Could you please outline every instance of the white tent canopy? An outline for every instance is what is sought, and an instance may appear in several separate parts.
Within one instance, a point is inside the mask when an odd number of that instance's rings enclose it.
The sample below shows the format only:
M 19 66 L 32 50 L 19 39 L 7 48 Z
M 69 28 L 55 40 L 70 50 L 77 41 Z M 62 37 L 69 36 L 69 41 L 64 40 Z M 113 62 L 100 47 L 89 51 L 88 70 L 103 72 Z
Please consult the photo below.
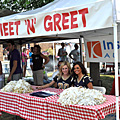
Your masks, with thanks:
M 39 8 L 35 10 L 30 11 L 16 14 L 5 17 L 0 18 L 0 39 L 20 38 L 24 38 L 37 37 L 42 37 L 44 40 L 44 37 L 48 36 L 54 38 L 54 37 L 65 38 L 79 38 L 81 34 L 85 37 L 90 37 L 94 35 L 96 36 L 113 34 L 113 30 L 112 30 L 114 19 L 115 17 L 118 23 L 120 20 L 120 8 L 116 6 L 117 10 L 117 17 L 114 15 L 113 6 L 112 0 L 88 0 L 84 1 L 80 0 L 69 0 L 69 2 L 66 0 L 55 0 L 55 1 L 41 8 Z M 118 2 L 118 1 L 119 0 L 115 1 Z
M 120 0 L 68 0 L 55 0 L 55 1 L 41 8 L 39 8 L 35 10 L 30 11 L 16 14 L 9 16 L 0 18 L 0 43 L 2 43 L 7 39 L 16 39 L 16 43 L 19 38 L 21 41 L 25 40 L 24 43 L 27 42 L 47 41 L 61 39 L 71 39 L 80 38 L 80 35 L 89 40 L 95 37 L 103 38 L 105 36 L 109 36 L 110 34 L 114 41 L 115 63 L 115 69 L 116 91 L 116 99 L 117 119 L 119 119 L 119 115 L 118 92 L 118 60 L 117 43 L 117 39 L 119 42 L 120 38 L 120 24 L 119 26 L 120 18 Z

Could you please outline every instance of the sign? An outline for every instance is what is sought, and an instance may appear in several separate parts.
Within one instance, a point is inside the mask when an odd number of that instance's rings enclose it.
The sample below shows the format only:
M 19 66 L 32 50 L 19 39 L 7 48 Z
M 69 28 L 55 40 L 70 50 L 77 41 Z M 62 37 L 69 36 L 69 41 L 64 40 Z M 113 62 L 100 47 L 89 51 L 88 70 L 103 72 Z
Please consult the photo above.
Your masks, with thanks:
M 92 30 L 96 30 L 96 29 L 112 27 L 113 23 L 112 10 L 112 4 L 111 0 L 104 0 L 106 1 L 101 1 L 89 4 L 84 5 L 80 5 L 72 7 L 70 7 L 59 9 L 55 8 L 55 10 L 48 12 L 44 12 L 47 10 L 43 8 L 43 9 L 42 13 L 41 10 L 34 14 L 33 15 L 32 10 L 30 15 L 30 12 L 31 11 L 22 13 L 14 14 L 15 15 L 0 18 L 0 39 L 15 38 L 31 37 L 42 36 L 50 36 L 54 35 L 78 32 Z
M 112 38 L 114 37 L 111 35 L 103 38 L 99 38 L 98 36 L 98 38 L 94 38 L 91 40 L 85 40 L 85 44 L 86 60 L 88 62 L 114 62 L 114 56 L 115 58 L 114 51 L 114 40 Z M 118 39 L 117 44 L 118 53 L 119 63 L 120 61 L 120 54 L 119 56 L 120 52 L 120 42 Z

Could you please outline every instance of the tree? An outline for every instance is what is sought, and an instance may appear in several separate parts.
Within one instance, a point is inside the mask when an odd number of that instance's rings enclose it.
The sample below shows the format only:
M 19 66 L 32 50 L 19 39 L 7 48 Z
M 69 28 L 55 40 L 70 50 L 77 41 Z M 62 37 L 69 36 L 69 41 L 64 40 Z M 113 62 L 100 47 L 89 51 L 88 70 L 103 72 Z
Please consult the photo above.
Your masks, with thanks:
M 32 10 L 38 8 L 39 8 L 55 0 L 1 0 L 3 1 L 0 0 L 0 9 L 6 9 L 11 10 L 17 12 L 23 12 L 28 10 Z

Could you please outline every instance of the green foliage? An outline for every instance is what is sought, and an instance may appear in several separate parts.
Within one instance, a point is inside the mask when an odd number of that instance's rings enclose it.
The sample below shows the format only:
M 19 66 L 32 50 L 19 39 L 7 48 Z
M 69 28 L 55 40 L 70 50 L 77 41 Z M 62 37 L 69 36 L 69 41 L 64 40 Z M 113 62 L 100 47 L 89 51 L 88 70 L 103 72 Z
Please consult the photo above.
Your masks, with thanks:
M 112 86 L 114 79 L 115 76 L 113 75 L 100 75 L 100 80 L 102 80 L 102 86 L 106 88 L 106 94 L 108 94 L 109 95 L 112 88 Z
M 48 50 L 49 49 L 44 50 L 47 52 Z
M 39 8 L 55 0 L 4 0 L 2 1 L 4 2 L 0 1 L 0 9 L 7 9 L 17 12 L 21 12 L 29 10 L 33 10 L 34 9 Z

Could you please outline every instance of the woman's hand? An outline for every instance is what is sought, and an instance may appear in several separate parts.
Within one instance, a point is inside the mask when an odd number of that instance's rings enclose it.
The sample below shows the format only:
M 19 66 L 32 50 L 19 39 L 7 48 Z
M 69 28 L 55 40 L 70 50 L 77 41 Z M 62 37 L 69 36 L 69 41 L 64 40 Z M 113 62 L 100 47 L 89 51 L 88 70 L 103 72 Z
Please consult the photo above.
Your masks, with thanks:
M 84 88 L 81 86 L 79 86 L 79 88 Z
M 40 90 L 44 88 L 42 86 L 38 86 L 37 85 L 36 89 Z
M 45 67 L 44 63 L 42 66 L 43 70 Z

